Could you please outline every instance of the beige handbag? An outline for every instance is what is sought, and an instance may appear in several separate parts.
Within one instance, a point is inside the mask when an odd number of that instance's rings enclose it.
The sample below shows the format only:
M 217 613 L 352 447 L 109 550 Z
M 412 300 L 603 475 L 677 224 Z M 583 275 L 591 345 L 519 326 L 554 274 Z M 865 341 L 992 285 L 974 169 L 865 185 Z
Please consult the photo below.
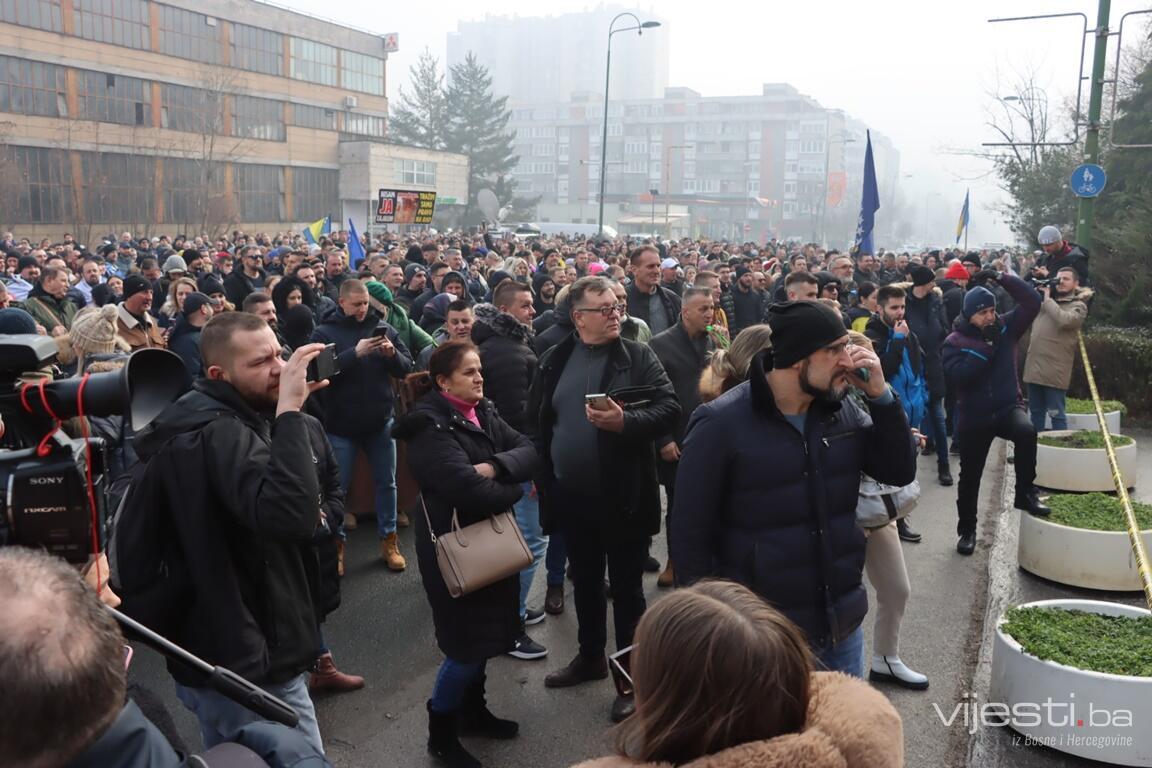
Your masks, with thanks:
M 438 538 L 434 533 L 422 494 L 421 501 L 431 539 L 435 547 L 438 566 L 449 593 L 454 598 L 471 593 L 521 571 L 530 565 L 533 558 L 511 510 L 491 516 L 486 520 L 461 528 L 455 508 L 453 512 L 450 531 Z

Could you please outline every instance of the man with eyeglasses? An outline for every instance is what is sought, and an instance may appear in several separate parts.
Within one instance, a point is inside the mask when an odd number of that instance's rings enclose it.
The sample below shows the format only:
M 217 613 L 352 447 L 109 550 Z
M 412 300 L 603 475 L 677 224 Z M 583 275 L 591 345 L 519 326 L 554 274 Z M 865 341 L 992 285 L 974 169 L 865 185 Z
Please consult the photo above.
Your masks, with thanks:
M 589 275 L 568 287 L 574 333 L 543 354 L 529 396 L 527 428 L 543 460 L 536 483 L 545 533 L 560 530 L 566 542 L 572 574 L 580 651 L 570 664 L 546 677 L 545 685 L 554 689 L 606 678 L 607 605 L 603 579 L 606 564 L 611 583 L 617 649 L 631 645 L 635 627 L 646 607 L 642 579 L 649 537 L 659 532 L 661 508 L 655 461 L 655 440 L 674 430 L 681 410 L 674 389 L 654 352 L 646 345 L 620 338 L 622 307 L 608 279 Z M 617 697 L 611 710 L 617 723 L 632 713 L 632 697 Z
M 880 360 L 871 350 L 851 345 L 838 312 L 820 302 L 800 301 L 772 305 L 767 321 L 772 330 L 771 347 L 752 358 L 748 379 L 719 398 L 696 409 L 688 425 L 679 464 L 669 543 L 678 586 L 709 577 L 732 579 L 756 591 L 802 629 L 821 668 L 864 676 L 863 618 L 867 612 L 867 595 L 862 583 L 866 539 L 854 521 L 861 470 L 882 483 L 904 486 L 916 478 L 916 454 L 904 408 L 885 380 Z M 846 397 L 852 387 L 864 392 L 866 406 Z
M 241 306 L 248 295 L 262 289 L 266 284 L 267 275 L 263 267 L 263 259 L 260 248 L 256 246 L 245 246 L 238 251 L 241 261 L 241 269 L 233 271 L 225 277 L 224 282 L 225 294 L 228 301 L 235 306 Z

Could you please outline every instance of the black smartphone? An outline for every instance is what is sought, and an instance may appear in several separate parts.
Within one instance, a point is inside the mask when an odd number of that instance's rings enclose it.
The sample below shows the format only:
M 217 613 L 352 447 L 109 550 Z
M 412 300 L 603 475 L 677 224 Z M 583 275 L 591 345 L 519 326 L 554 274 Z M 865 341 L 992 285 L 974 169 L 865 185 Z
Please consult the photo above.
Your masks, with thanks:
M 388 327 L 385 325 L 379 325 L 373 330 L 372 336 L 376 338 L 383 337 L 387 337 Z
M 331 378 L 340 372 L 337 360 L 335 344 L 327 344 L 317 357 L 309 363 L 306 379 L 310 382 L 316 382 Z
M 619 696 L 631 696 L 634 692 L 634 685 L 630 674 L 631 656 L 635 646 L 631 645 L 608 657 L 609 665 L 615 687 Z

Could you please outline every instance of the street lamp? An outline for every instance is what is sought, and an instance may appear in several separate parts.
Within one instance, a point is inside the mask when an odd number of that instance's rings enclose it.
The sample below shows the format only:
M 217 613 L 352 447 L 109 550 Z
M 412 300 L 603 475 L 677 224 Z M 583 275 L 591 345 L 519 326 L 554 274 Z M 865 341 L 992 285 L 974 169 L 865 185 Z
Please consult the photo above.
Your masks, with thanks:
M 604 227 L 604 200 L 606 185 L 606 159 L 608 132 L 608 111 L 612 36 L 618 32 L 637 31 L 638 35 L 642 35 L 643 30 L 659 27 L 661 23 L 657 21 L 648 21 L 642 22 L 633 14 L 629 12 L 623 12 L 614 17 L 609 27 L 606 63 L 606 72 L 602 137 L 602 151 L 600 181 L 598 222 L 598 235 L 602 236 Z M 635 22 L 633 26 L 614 29 L 616 22 L 622 17 L 629 17 Z

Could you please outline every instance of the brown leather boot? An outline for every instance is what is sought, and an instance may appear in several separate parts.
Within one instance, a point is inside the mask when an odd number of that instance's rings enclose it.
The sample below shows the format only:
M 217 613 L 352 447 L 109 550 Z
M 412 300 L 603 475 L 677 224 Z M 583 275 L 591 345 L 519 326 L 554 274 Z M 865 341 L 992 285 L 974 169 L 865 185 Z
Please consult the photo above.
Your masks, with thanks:
M 671 588 L 674 584 L 674 577 L 673 564 L 671 559 L 669 559 L 664 570 L 659 576 L 657 582 L 658 587 L 665 588 Z
M 345 530 L 356 530 L 358 527 L 356 516 L 352 513 L 346 511 L 344 515 L 343 526 Z
M 381 558 L 385 560 L 388 568 L 393 571 L 404 571 L 406 568 L 406 559 L 400 554 L 397 534 L 393 532 L 380 541 L 380 546 Z
M 406 528 L 410 526 L 410 520 L 406 512 L 400 509 L 397 513 L 397 528 Z
M 338 538 L 336 542 L 337 564 L 337 568 L 338 576 L 342 578 L 345 574 L 345 544 L 344 540 Z
M 311 691 L 330 691 L 338 693 L 358 690 L 364 686 L 364 677 L 346 674 L 338 670 L 335 665 L 331 653 L 326 653 L 318 657 L 315 669 L 310 676 L 308 686 Z

